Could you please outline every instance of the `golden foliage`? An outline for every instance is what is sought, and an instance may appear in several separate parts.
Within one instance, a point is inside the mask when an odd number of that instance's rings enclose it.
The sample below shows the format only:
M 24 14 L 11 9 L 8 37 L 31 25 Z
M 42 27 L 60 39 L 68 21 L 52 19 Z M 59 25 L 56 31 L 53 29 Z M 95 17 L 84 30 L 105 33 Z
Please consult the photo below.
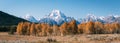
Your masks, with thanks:
M 68 26 L 67 22 L 65 22 L 60 26 L 60 30 L 61 36 L 65 36 L 63 35 L 68 34 L 68 31 L 67 28 L 68 30 L 67 26 L 68 28 L 67 24 Z
M 78 33 L 80 33 L 80 34 L 85 32 L 86 24 L 87 23 L 83 23 L 78 25 L 78 31 L 77 29 Z
M 36 24 L 32 23 L 30 29 L 30 35 L 36 35 L 36 31 L 37 31 L 35 27 L 35 25 Z
M 91 21 L 87 23 L 86 26 L 84 34 L 85 33 L 86 34 L 90 34 L 94 33 L 95 29 L 94 31 L 94 22 Z
M 103 33 L 111 34 L 109 33 L 113 33 L 112 32 L 111 24 L 107 23 L 108 24 L 104 24 L 104 30 L 105 32 Z
M 52 30 L 53 28 L 53 35 L 60 35 L 60 30 L 58 26 L 57 25 L 53 25 Z
M 18 24 L 17 29 L 17 33 L 20 35 L 25 35 L 29 33 L 27 32 L 29 29 L 29 27 L 30 23 L 26 22 L 22 23 L 24 22 L 22 22 Z
M 27 35 L 42 36 L 55 35 L 59 35 L 64 36 L 65 35 L 78 34 L 76 33 L 81 34 L 108 34 L 112 33 L 110 34 L 115 33 L 120 33 L 120 24 L 115 22 L 116 23 L 108 23 L 104 24 L 100 22 L 96 21 L 98 22 L 94 22 L 90 21 L 86 23 L 82 23 L 77 25 L 75 20 L 72 20 L 72 21 L 68 23 L 66 22 L 65 22 L 60 26 L 54 25 L 52 26 L 48 24 L 44 23 L 38 23 L 38 24 L 26 22 L 20 22 L 17 27 L 16 32 L 17 30 L 17 34 L 22 35 Z
M 97 21 L 97 23 L 96 21 L 94 25 L 95 31 L 94 33 L 96 34 L 100 34 L 104 33 L 103 29 L 104 31 L 104 25 L 100 22 Z
M 36 31 L 36 35 L 39 36 L 40 36 L 42 31 L 42 27 L 41 24 L 37 24 L 35 25 Z
M 74 34 L 78 33 L 77 30 L 78 30 L 77 25 L 75 20 L 73 20 L 69 23 L 68 24 L 68 31 L 70 34 Z

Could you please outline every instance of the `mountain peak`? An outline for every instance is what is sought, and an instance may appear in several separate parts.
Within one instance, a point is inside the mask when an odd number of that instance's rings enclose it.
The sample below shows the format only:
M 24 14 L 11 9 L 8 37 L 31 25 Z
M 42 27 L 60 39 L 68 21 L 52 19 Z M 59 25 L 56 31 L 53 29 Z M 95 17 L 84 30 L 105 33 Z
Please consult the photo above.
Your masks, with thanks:
M 54 18 L 52 17 L 56 18 L 63 17 L 61 18 L 67 17 L 59 10 L 54 10 L 47 16 Z
M 90 18 L 96 18 L 96 16 L 92 14 L 89 14 L 85 17 Z
M 58 14 L 62 11 L 58 10 L 54 10 L 51 12 L 55 13 L 59 13 Z
M 37 22 L 37 21 L 34 17 L 29 14 L 25 14 L 27 15 L 23 17 L 25 19 L 32 22 Z
M 30 18 L 34 16 L 29 15 L 31 14 L 26 14 L 25 18 Z
M 63 13 L 59 10 L 52 10 L 52 12 L 48 15 L 43 18 L 44 20 L 44 18 L 48 18 L 53 20 L 59 25 L 66 21 L 67 18 L 68 20 L 67 16 L 63 15 L 65 14 Z M 50 21 L 48 19 L 45 21 Z M 69 19 L 70 19 L 70 18 L 69 17 Z

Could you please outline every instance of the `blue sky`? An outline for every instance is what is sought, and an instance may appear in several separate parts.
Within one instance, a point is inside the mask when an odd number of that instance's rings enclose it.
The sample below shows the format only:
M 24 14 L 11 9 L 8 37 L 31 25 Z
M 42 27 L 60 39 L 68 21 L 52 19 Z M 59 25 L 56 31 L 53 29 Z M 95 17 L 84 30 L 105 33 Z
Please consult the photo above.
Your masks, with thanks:
M 96 16 L 101 16 L 116 15 L 120 15 L 120 0 L 0 0 L 0 10 L 8 13 L 12 15 L 19 16 L 17 17 L 22 16 L 26 16 L 24 15 L 29 14 L 37 18 L 41 18 L 44 17 L 44 16 L 49 14 L 52 10 L 57 9 L 64 13 L 66 16 L 70 16 L 76 18 L 82 18 L 86 17 L 86 15 L 90 14 L 94 14 Z

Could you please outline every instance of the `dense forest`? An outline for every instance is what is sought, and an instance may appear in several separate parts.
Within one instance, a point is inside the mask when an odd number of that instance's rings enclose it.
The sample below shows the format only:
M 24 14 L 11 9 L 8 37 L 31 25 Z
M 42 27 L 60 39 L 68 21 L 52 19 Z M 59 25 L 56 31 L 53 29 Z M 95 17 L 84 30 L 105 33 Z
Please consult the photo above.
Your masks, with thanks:
M 119 34 L 120 32 L 120 24 L 116 22 L 114 23 L 108 23 L 104 24 L 100 22 L 94 22 L 90 21 L 86 23 L 82 23 L 77 25 L 75 20 L 72 20 L 72 21 L 68 23 L 66 22 L 65 22 L 61 25 L 60 26 L 56 25 L 51 25 L 44 23 L 34 23 L 24 22 L 20 22 L 17 27 L 17 31 L 16 29 L 17 33 L 17 34 L 22 35 L 28 35 L 39 36 L 43 36 L 56 35 L 54 36 L 58 35 L 62 36 L 67 35 L 82 34 Z

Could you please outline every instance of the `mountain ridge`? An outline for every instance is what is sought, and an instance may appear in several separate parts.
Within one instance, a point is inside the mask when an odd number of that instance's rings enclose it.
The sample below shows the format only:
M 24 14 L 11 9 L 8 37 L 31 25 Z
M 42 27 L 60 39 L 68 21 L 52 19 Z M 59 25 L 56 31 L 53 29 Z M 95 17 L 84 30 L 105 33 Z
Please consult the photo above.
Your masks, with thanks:
M 120 16 L 119 15 L 111 15 L 111 16 L 107 16 L 108 17 L 100 16 L 100 17 L 98 17 L 92 14 L 89 14 L 85 18 L 79 18 L 79 19 L 77 19 L 78 20 L 74 19 L 74 17 L 69 17 L 65 15 L 63 12 L 60 11 L 60 10 L 54 10 L 51 13 L 49 13 L 49 15 L 47 15 L 42 18 L 39 19 L 38 23 L 48 23 L 48 24 L 55 23 L 56 24 L 57 23 L 57 25 L 60 25 L 63 24 L 64 22 L 70 22 L 71 20 L 76 20 L 78 22 L 78 25 L 79 23 L 85 23 L 91 21 L 95 22 L 98 21 L 102 23 L 113 23 L 113 22 L 117 22 L 120 23 L 120 20 L 119 19 L 120 19 Z M 50 23 L 50 22 L 52 22 Z M 49 19 L 50 19 L 50 20 Z M 28 21 L 29 21 L 29 20 Z M 49 22 L 48 22 L 49 21 Z

